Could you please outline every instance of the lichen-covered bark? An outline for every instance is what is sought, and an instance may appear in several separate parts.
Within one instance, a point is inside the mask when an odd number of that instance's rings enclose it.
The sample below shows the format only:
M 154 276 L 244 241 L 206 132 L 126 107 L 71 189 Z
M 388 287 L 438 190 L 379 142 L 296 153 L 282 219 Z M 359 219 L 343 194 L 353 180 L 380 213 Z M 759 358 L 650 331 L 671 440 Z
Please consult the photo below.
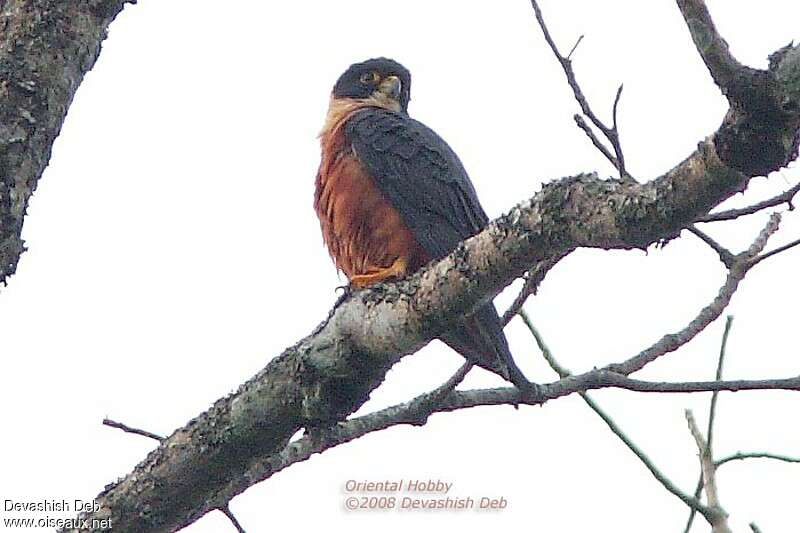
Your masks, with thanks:
M 25 249 L 20 235 L 28 202 L 49 159 L 52 143 L 58 134 L 74 94 L 84 75 L 94 65 L 108 26 L 127 0 L 5 0 L 0 3 L 0 283 L 15 272 L 19 256 Z
M 626 248 L 641 247 L 671 237 L 725 199 L 746 187 L 754 168 L 740 165 L 736 142 L 753 143 L 749 130 L 759 128 L 759 116 L 770 121 L 770 136 L 761 137 L 759 168 L 779 168 L 794 156 L 800 120 L 800 94 L 797 89 L 798 48 L 785 51 L 771 69 L 758 75 L 769 80 L 770 96 L 754 100 L 756 106 L 781 106 L 764 114 L 748 108 L 748 99 L 731 103 L 742 108 L 730 112 L 716 134 L 699 143 L 697 151 L 666 174 L 646 184 L 601 179 L 589 173 L 548 183 L 538 194 L 494 222 L 447 257 L 406 280 L 354 293 L 343 299 L 315 332 L 271 361 L 265 369 L 229 397 L 218 401 L 212 408 L 169 437 L 129 475 L 97 496 L 100 510 L 91 517 L 111 519 L 115 531 L 148 532 L 175 531 L 211 510 L 226 503 L 216 496 L 229 482 L 243 478 L 250 463 L 281 451 L 292 435 L 301 427 L 315 428 L 354 412 L 382 380 L 387 369 L 404 354 L 411 353 L 440 332 L 450 320 L 479 306 L 533 266 L 545 264 L 578 247 Z M 734 128 L 740 133 L 729 138 L 729 154 L 720 155 L 717 143 L 722 131 Z

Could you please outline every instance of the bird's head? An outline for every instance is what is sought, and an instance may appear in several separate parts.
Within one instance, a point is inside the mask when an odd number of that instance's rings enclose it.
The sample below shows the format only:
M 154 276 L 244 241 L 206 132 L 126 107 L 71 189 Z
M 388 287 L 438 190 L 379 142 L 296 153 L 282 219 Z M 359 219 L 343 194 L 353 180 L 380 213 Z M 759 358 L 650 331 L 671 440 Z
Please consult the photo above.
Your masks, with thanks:
M 407 113 L 410 96 L 410 85 L 411 81 L 410 72 L 398 62 L 385 58 L 376 58 L 351 65 L 338 79 L 333 89 L 333 98 L 337 99 L 344 98 L 366 102 L 370 105 L 384 108 L 399 112 Z

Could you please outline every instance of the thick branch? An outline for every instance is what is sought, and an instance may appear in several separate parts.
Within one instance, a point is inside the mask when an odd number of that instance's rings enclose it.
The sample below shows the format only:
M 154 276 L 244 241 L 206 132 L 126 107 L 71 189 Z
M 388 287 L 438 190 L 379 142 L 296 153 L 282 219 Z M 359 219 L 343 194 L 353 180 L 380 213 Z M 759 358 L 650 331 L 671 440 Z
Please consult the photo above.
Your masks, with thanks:
M 746 68 L 737 61 L 731 54 L 727 43 L 719 34 L 703 0 L 677 0 L 678 6 L 686 22 L 696 47 L 718 87 L 727 92 L 734 83 L 736 76 Z
M 53 142 L 58 134 L 74 94 L 84 75 L 94 65 L 109 25 L 128 0 L 75 0 L 66 2 L 53 0 L 7 0 L 0 3 L 0 123 L 0 284 L 15 272 L 19 256 L 25 250 L 20 234 L 28 202 L 49 159 Z
M 730 166 L 748 174 L 756 173 L 764 175 L 783 166 L 790 160 L 796 157 L 800 135 L 784 139 L 777 131 L 788 125 L 796 132 L 799 108 L 796 101 L 800 93 L 800 69 L 797 64 L 800 53 L 800 46 L 788 46 L 772 55 L 769 70 L 758 70 L 741 65 L 731 54 L 727 44 L 717 31 L 703 0 L 677 0 L 677 4 L 686 22 L 697 49 L 715 82 L 729 100 L 730 108 L 723 125 L 714 136 L 718 154 Z M 784 163 L 779 162 L 781 152 L 789 157 Z

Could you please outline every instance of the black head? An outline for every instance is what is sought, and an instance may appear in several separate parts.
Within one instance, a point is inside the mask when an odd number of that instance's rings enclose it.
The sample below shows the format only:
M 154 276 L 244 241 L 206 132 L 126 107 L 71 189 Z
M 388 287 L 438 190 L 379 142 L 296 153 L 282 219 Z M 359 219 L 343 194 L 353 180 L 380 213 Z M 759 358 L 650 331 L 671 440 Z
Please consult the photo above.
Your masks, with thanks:
M 378 101 L 396 102 L 402 111 L 407 113 L 410 96 L 410 87 L 411 81 L 410 72 L 398 62 L 387 58 L 376 58 L 351 65 L 337 81 L 333 90 L 333 97 L 340 98 L 367 99 L 373 97 Z

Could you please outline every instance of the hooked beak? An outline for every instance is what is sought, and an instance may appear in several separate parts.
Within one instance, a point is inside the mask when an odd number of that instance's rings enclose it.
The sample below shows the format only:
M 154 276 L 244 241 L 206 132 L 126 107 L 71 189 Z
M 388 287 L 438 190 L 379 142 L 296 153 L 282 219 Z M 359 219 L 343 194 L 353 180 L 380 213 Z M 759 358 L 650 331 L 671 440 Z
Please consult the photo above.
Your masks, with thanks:
M 396 76 L 391 75 L 385 78 L 378 86 L 377 91 L 395 101 L 399 101 L 402 88 L 401 80 Z

